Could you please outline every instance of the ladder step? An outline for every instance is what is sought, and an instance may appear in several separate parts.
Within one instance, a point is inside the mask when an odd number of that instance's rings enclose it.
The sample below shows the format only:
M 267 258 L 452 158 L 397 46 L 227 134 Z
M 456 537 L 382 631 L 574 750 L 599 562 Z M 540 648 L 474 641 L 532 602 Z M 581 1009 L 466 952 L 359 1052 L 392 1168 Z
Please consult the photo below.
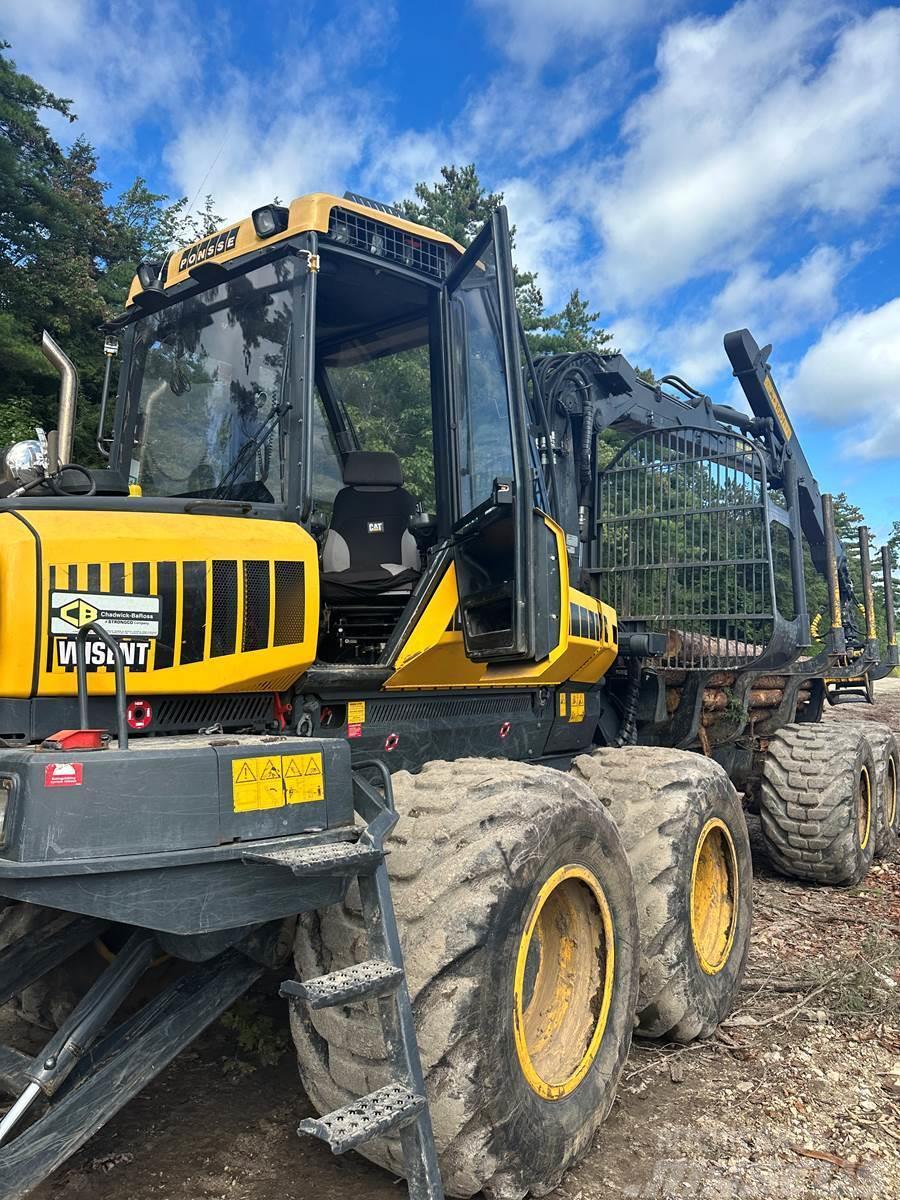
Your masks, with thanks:
M 280 994 L 292 1000 L 304 1000 L 311 1009 L 319 1009 L 338 1005 L 363 998 L 380 996 L 395 989 L 403 979 L 403 969 L 389 962 L 378 960 L 368 960 L 328 974 L 305 981 L 289 980 L 281 984 Z
M 368 846 L 344 842 L 252 852 L 245 852 L 242 857 L 244 862 L 263 863 L 279 866 L 288 869 L 296 876 L 314 876 L 330 874 L 352 874 L 366 873 L 375 869 L 383 860 L 385 851 Z
M 402 1084 L 389 1085 L 319 1118 L 309 1118 L 299 1123 L 298 1133 L 311 1134 L 326 1142 L 335 1154 L 341 1154 L 390 1131 L 413 1122 L 426 1105 L 425 1097 L 414 1094 Z

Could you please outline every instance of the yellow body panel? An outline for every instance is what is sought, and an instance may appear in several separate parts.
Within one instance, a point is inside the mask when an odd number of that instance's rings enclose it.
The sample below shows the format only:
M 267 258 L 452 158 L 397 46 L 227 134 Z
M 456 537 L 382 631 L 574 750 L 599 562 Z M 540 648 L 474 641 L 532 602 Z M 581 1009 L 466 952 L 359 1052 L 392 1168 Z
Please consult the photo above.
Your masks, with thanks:
M 32 694 L 35 660 L 35 614 L 40 611 L 37 574 L 38 570 L 37 548 L 35 538 L 26 524 L 11 513 L 0 514 L 0 695 L 7 697 L 27 697 Z
M 40 540 L 40 592 L 36 603 L 37 545 L 25 526 L 8 514 L 0 524 L 0 696 L 11 697 L 75 695 L 78 687 L 73 664 L 61 665 L 57 641 L 71 643 L 71 638 L 50 639 L 51 592 L 73 593 L 77 599 L 65 609 L 77 622 L 91 615 L 91 603 L 77 593 L 160 596 L 160 563 L 175 586 L 161 596 L 161 630 L 166 627 L 170 662 L 162 665 L 159 639 L 150 637 L 141 668 L 126 671 L 130 695 L 195 694 L 286 689 L 314 661 L 317 645 L 319 608 L 319 579 L 316 543 L 295 523 L 149 511 L 135 501 L 134 511 L 30 509 L 26 517 Z M 113 669 L 100 665 L 89 673 L 90 694 L 114 694 Z M 213 563 L 232 564 L 237 587 L 227 598 L 213 584 Z M 185 588 L 185 564 L 206 581 L 199 604 L 191 602 L 198 594 Z M 249 603 L 260 648 L 244 650 Z M 198 661 L 191 661 L 183 640 L 188 632 Z M 212 653 L 213 628 L 227 632 Z M 290 596 L 284 586 L 285 571 L 291 574 Z M 142 639 L 122 637 L 123 648 Z M 276 585 L 282 604 L 276 617 Z M 246 575 L 243 563 L 255 564 Z M 32 688 L 37 666 L 37 691 Z M 137 587 L 136 571 L 144 577 Z M 223 603 L 230 614 L 223 620 Z
M 562 684 L 571 680 L 589 685 L 598 681 L 611 666 L 617 655 L 615 639 L 616 617 L 613 609 L 568 586 L 566 557 L 562 554 L 563 617 L 559 641 L 547 658 L 538 663 L 496 665 L 472 662 L 466 657 L 462 632 L 457 623 L 458 595 L 455 568 L 450 564 L 426 609 L 395 660 L 395 671 L 385 684 L 386 690 L 500 687 Z M 573 629 L 573 608 L 597 614 L 593 624 L 599 634 L 598 638 L 582 636 Z
M 763 385 L 786 440 L 790 440 L 793 435 L 793 429 L 771 376 L 766 374 Z
M 214 262 L 223 263 L 305 232 L 327 233 L 332 209 L 338 208 L 359 214 L 401 230 L 413 236 L 444 244 L 453 248 L 461 255 L 464 249 L 454 240 L 443 234 L 399 217 L 324 193 L 314 193 L 296 199 L 290 204 L 288 226 L 283 232 L 268 238 L 257 237 L 251 217 L 232 223 L 219 232 L 216 237 L 233 243 L 230 247 L 215 254 Z M 209 242 L 212 234 L 172 254 L 168 262 L 163 285 L 168 287 L 188 279 L 190 270 L 196 263 L 196 249 Z M 133 304 L 135 296 L 143 290 L 136 275 L 130 289 L 126 307 Z

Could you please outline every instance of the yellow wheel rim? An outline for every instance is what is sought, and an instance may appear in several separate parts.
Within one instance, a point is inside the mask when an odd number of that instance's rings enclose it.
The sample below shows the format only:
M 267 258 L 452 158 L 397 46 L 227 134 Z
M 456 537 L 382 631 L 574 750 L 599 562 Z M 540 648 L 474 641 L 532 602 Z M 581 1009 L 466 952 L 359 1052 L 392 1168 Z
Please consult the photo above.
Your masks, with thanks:
M 890 755 L 888 759 L 885 783 L 885 821 L 887 829 L 894 830 L 897 814 L 897 769 L 894 756 Z
M 868 769 L 864 766 L 860 772 L 859 793 L 859 799 L 857 813 L 857 824 L 860 848 L 865 849 L 868 845 L 871 832 L 872 814 L 872 805 L 871 782 Z
M 613 922 L 603 889 L 594 874 L 582 865 L 564 865 L 546 880 L 534 901 L 519 943 L 514 984 L 514 1037 L 521 1071 L 533 1091 L 546 1100 L 558 1100 L 572 1093 L 588 1073 L 601 1044 L 609 1016 L 615 967 Z
M 733 946 L 738 915 L 739 883 L 736 851 L 730 831 L 721 819 L 713 818 L 706 823 L 697 842 L 691 877 L 690 903 L 692 939 L 697 958 L 704 973 L 716 975 L 726 965 Z

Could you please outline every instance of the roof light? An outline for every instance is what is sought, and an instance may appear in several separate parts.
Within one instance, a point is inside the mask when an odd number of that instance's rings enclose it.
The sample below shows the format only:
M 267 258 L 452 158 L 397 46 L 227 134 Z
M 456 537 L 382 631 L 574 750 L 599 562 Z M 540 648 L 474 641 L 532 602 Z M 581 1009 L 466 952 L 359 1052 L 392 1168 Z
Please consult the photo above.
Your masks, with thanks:
M 137 275 L 142 288 L 147 289 L 158 287 L 163 264 L 161 263 L 148 260 L 142 260 L 137 267 Z
M 289 209 L 276 205 L 268 205 L 257 209 L 252 212 L 252 219 L 255 231 L 259 238 L 268 238 L 287 229 L 289 218 Z

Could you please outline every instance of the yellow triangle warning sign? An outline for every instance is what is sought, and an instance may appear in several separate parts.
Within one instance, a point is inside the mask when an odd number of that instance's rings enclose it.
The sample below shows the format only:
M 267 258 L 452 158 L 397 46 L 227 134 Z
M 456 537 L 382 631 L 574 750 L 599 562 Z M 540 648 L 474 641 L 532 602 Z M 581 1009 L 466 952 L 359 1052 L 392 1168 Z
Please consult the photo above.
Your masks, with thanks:
M 321 761 L 319 755 L 311 755 L 310 760 L 305 771 L 305 775 L 321 775 Z
M 235 780 L 236 783 L 240 783 L 255 782 L 257 778 L 249 760 L 245 760 L 240 769 Z
M 302 773 L 296 761 L 296 756 L 285 756 L 283 759 L 283 774 L 285 779 L 302 776 Z
M 281 778 L 281 767 L 280 760 L 274 759 L 265 760 L 265 765 L 260 776 L 261 780 L 266 781 Z

